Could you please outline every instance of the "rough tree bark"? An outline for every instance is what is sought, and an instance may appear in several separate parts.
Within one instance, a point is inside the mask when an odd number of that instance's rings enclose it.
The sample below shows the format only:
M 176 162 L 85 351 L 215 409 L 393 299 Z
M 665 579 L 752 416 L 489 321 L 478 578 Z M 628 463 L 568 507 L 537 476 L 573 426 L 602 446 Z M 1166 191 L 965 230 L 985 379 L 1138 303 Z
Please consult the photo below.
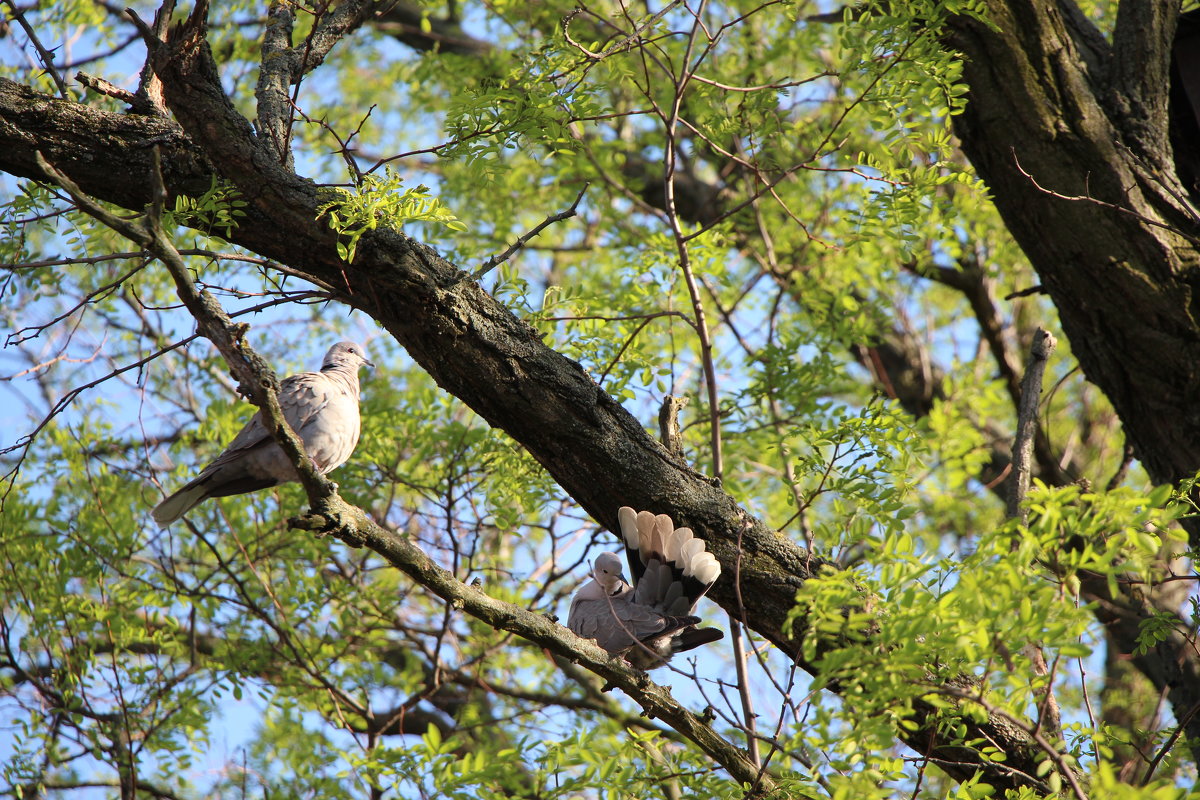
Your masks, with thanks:
M 966 111 L 955 119 L 955 129 L 970 160 L 991 190 L 997 207 L 1057 307 L 1063 328 L 1085 374 L 1113 402 L 1136 454 L 1156 483 L 1176 482 L 1200 470 L 1200 416 L 1195 401 L 1200 385 L 1200 335 L 1195 294 L 1200 282 L 1200 226 L 1175 173 L 1167 132 L 1168 65 L 1177 9 L 1166 3 L 1122 3 L 1111 46 L 1073 4 L 1048 0 L 992 0 L 987 5 L 994 28 L 974 20 L 957 20 L 948 41 L 965 55 L 964 76 L 969 89 Z M 1200 546 L 1200 528 L 1192 526 L 1192 545 Z
M 988 0 L 989 25 L 966 19 L 956 20 L 946 39 L 965 55 L 964 78 L 969 88 L 967 108 L 955 121 L 955 130 L 969 159 L 992 192 L 996 206 L 1050 295 L 1083 372 L 1113 402 L 1133 451 L 1156 483 L 1176 483 L 1200 470 L 1200 416 L 1195 399 L 1200 388 L 1200 323 L 1197 304 L 1200 275 L 1200 221 L 1177 172 L 1168 132 L 1169 67 L 1179 3 L 1121 3 L 1111 45 L 1073 3 L 1050 0 Z M 1167 697 L 1192 738 L 1200 733 L 1200 667 L 1181 624 L 1175 635 L 1135 661 L 1140 671 Z M 1112 646 L 1125 655 L 1134 651 L 1140 622 L 1160 610 L 1137 591 L 1114 596 L 1098 581 L 1084 581 L 1084 591 L 1097 602 Z M 1200 546 L 1200 523 L 1185 522 L 1193 549 Z

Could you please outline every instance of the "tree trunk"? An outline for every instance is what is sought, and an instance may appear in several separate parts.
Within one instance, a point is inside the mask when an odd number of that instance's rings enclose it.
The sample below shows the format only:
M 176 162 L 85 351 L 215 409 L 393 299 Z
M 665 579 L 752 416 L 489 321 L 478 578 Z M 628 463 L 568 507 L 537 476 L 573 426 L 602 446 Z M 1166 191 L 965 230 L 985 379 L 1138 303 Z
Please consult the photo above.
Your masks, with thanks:
M 1175 20 L 1168 3 L 1122 3 L 1112 47 L 1073 4 L 1041 0 L 991 0 L 987 12 L 996 29 L 973 20 L 956 20 L 948 41 L 965 55 L 964 77 L 969 87 L 967 108 L 955 121 L 955 129 L 971 162 L 992 191 L 995 204 L 1056 305 L 1064 331 L 1085 374 L 1113 403 L 1136 454 L 1156 483 L 1178 482 L 1200 470 L 1200 335 L 1194 297 L 1200 275 L 1199 226 L 1175 172 L 1167 132 L 1168 63 Z M 1192 545 L 1200 547 L 1200 527 L 1191 527 Z

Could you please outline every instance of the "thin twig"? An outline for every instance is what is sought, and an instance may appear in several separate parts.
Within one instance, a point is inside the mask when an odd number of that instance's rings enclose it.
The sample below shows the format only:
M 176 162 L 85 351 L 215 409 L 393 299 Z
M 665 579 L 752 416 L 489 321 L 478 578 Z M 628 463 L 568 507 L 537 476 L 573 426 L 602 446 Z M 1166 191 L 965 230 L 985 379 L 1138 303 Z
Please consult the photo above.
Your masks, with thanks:
M 1145 786 L 1150 782 L 1153 774 L 1164 757 L 1168 754 L 1193 718 L 1200 712 L 1200 701 L 1191 707 L 1178 721 L 1176 728 L 1151 761 L 1140 785 Z
M 481 268 L 471 275 L 472 280 L 478 281 L 490 271 L 507 260 L 530 240 L 539 234 L 546 228 L 555 223 L 575 216 L 579 204 L 591 183 L 585 183 L 570 207 L 564 211 L 547 217 L 540 223 L 519 238 L 503 252 L 488 259 Z
M 1028 172 L 1022 167 L 1016 154 L 1015 148 L 1010 148 L 1016 168 L 1036 189 L 1044 194 L 1064 200 L 1075 202 L 1086 202 L 1122 213 L 1149 225 L 1163 229 L 1179 235 L 1193 245 L 1200 245 L 1200 239 L 1185 232 L 1174 226 L 1154 219 L 1127 208 L 1095 198 L 1089 195 L 1067 195 L 1044 187 Z
M 9 6 L 13 17 L 23 29 L 31 43 L 35 48 L 47 73 L 52 77 L 63 99 L 72 101 L 65 81 L 54 66 L 54 54 L 42 45 L 33 28 L 26 20 L 22 11 L 12 0 L 4 0 L 5 4 Z
M 581 8 L 576 8 L 564 18 L 561 25 L 565 40 L 592 61 L 598 61 L 629 48 L 642 41 L 642 34 L 662 19 L 680 0 L 670 0 L 658 11 L 631 33 L 599 53 L 593 52 L 572 38 L 569 32 L 569 24 L 578 15 L 585 10 Z
M 732 648 L 735 661 L 735 669 L 738 681 L 738 689 L 747 737 L 747 742 L 750 758 L 757 767 L 761 777 L 765 772 L 766 766 L 763 762 L 759 751 L 754 712 L 747 667 L 747 659 L 742 638 L 742 629 L 747 620 L 746 611 L 742 600 L 741 579 L 741 568 L 743 552 L 742 541 L 745 525 L 739 531 L 738 547 L 735 562 L 735 592 L 738 603 L 738 615 L 728 613 Z

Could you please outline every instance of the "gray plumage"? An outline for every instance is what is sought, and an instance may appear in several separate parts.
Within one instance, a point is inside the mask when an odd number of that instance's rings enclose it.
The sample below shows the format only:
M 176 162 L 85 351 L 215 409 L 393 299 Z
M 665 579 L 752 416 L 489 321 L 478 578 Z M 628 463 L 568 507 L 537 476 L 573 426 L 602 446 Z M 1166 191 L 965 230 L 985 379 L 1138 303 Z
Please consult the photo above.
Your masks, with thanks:
M 344 463 L 357 445 L 360 431 L 358 372 L 363 365 L 373 366 L 359 345 L 351 342 L 340 342 L 328 349 L 319 372 L 306 372 L 287 377 L 281 382 L 278 398 L 285 419 L 301 439 L 318 472 L 325 474 Z M 204 499 L 247 493 L 299 479 L 298 473 L 265 427 L 259 411 L 241 430 L 226 449 L 195 478 L 159 503 L 151 513 L 162 528 L 177 520 Z
M 579 636 L 594 639 L 607 652 L 623 655 L 633 665 L 646 670 L 664 665 L 675 654 L 723 638 L 723 632 L 714 628 L 695 628 L 701 619 L 693 614 L 696 604 L 720 576 L 720 565 L 689 528 L 675 529 L 671 517 L 622 507 L 618 513 L 634 584 L 630 585 L 622 573 L 619 555 L 603 552 L 594 563 L 592 578 L 573 598 L 567 624 Z

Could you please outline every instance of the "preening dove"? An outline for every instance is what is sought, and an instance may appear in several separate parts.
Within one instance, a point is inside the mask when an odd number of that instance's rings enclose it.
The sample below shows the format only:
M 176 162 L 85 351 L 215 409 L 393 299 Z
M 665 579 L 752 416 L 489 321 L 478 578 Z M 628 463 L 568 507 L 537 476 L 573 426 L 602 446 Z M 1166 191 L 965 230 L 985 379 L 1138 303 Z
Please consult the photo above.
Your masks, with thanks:
M 720 575 L 720 564 L 689 528 L 675 529 L 671 517 L 622 507 L 618 513 L 634 585 L 629 584 L 622 573 L 620 557 L 614 553 L 602 553 L 593 564 L 592 579 L 573 597 L 567 626 L 579 636 L 596 640 L 599 646 L 611 653 L 623 655 L 631 664 L 644 670 L 663 666 L 673 655 L 723 638 L 723 631 L 713 628 L 694 628 L 702 620 L 693 614 L 695 606 Z
M 306 451 L 322 475 L 344 463 L 356 447 L 360 432 L 358 372 L 362 365 L 373 366 L 359 344 L 340 341 L 329 349 L 319 372 L 306 372 L 287 377 L 281 382 L 278 397 L 285 419 L 302 440 Z M 247 493 L 300 479 L 295 468 L 264 426 L 259 411 L 242 429 L 227 448 L 194 479 L 163 500 L 151 511 L 155 520 L 162 528 L 177 520 L 204 499 Z

